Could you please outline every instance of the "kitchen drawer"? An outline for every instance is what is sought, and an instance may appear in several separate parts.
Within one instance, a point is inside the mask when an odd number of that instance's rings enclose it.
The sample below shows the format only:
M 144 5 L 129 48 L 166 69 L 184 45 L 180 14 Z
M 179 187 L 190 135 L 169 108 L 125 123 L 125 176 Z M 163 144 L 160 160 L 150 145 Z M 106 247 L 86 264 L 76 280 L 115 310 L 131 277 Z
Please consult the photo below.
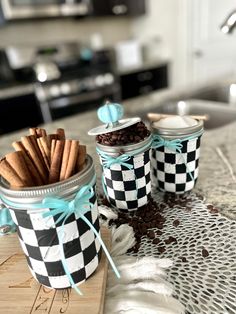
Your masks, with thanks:
M 168 85 L 168 68 L 167 64 L 156 68 L 152 68 L 137 72 L 123 75 L 122 74 L 120 78 L 122 93 L 122 99 L 132 98 L 144 94 L 146 94 L 152 91 L 167 87 Z

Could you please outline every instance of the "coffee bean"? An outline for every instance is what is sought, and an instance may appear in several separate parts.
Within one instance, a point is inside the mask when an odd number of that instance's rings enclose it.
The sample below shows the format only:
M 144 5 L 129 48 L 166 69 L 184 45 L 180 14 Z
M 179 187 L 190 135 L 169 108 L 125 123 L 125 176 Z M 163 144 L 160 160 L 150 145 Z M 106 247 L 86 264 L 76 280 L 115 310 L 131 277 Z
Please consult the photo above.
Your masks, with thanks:
M 158 247 L 158 251 L 161 253 L 164 253 L 165 251 L 166 250 L 164 246 L 160 246 L 162 247 Z
M 164 241 L 165 243 L 166 244 L 177 243 L 177 242 L 176 238 L 175 238 L 171 236 L 169 236 L 169 238 Z
M 152 242 L 153 244 L 157 244 L 160 243 L 160 240 L 157 238 L 155 238 Z
M 204 248 L 202 250 L 202 256 L 205 258 L 209 256 L 209 252 Z
M 96 141 L 101 144 L 111 146 L 120 146 L 128 144 L 137 143 L 142 141 L 151 134 L 150 133 L 150 132 L 142 121 L 126 128 L 104 134 L 100 134 L 96 136 Z
M 147 235 L 150 239 L 154 239 L 155 237 L 155 232 L 153 230 L 149 230 L 151 231 L 148 231 Z
M 174 219 L 173 225 L 174 227 L 178 227 L 180 223 L 180 222 L 177 218 L 175 221 Z

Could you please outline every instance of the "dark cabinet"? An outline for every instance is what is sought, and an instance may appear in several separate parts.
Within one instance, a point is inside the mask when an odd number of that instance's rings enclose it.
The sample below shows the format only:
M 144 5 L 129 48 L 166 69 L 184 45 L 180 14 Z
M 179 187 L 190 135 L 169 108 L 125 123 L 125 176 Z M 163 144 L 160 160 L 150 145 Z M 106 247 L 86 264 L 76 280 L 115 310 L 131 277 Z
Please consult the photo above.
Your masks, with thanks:
M 149 93 L 149 92 L 163 88 L 168 87 L 168 65 L 166 64 L 155 68 L 151 68 L 123 75 L 120 76 L 121 87 L 122 93 L 122 99 L 132 98 L 140 95 Z
M 0 135 L 21 129 L 29 127 L 33 127 L 38 125 L 43 122 L 41 112 L 38 106 L 37 101 L 34 94 L 29 94 L 27 95 L 13 96 L 8 98 L 4 98 L 0 99 Z
M 145 0 L 97 0 L 93 0 L 94 15 L 97 16 L 110 16 L 108 15 L 119 16 L 127 15 L 130 16 L 136 16 L 140 15 L 145 14 L 146 11 Z

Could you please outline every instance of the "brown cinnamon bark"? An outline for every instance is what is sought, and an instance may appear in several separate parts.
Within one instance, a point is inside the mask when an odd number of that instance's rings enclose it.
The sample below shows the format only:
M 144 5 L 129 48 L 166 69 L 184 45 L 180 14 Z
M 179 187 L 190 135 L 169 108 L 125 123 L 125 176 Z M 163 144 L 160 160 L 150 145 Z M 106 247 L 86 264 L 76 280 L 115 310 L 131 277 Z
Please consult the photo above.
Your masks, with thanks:
M 17 174 L 24 183 L 24 186 L 29 187 L 34 186 L 34 182 L 30 172 L 24 159 L 24 157 L 23 152 L 19 151 L 15 152 L 13 152 L 6 155 L 6 159 L 7 161 L 10 165 L 16 172 Z
M 2 158 L 0 162 L 0 175 L 6 179 L 12 187 L 24 187 L 24 183 L 22 179 L 20 178 L 16 172 L 7 161 L 6 158 Z
M 12 145 L 16 151 L 21 151 L 24 157 L 24 159 L 31 174 L 33 178 L 34 184 L 34 185 L 39 186 L 39 185 L 43 185 L 43 180 L 30 156 L 24 146 L 20 141 L 16 142 L 13 142 Z
M 57 140 L 56 139 L 52 139 L 51 144 L 51 146 L 50 157 L 52 163 L 53 156 L 55 151 L 56 142 Z
M 77 167 L 78 171 L 81 171 L 83 168 L 83 166 L 85 163 L 87 151 L 86 153 L 86 146 L 84 145 L 79 145 L 78 155 L 77 162 Z
M 63 128 L 58 128 L 56 132 L 57 136 L 58 134 L 58 139 L 61 140 L 65 140 L 65 132 Z
M 49 184 L 59 181 L 60 177 L 60 172 L 62 160 L 64 147 L 65 141 L 61 140 L 57 140 L 56 142 L 55 149 L 51 163 L 49 174 Z
M 44 184 L 48 183 L 47 182 L 47 170 L 44 163 L 42 161 L 42 156 L 38 149 L 37 149 L 35 144 L 33 140 L 32 142 L 32 136 L 25 136 L 21 138 L 22 142 L 22 143 L 30 156 L 34 164 L 42 179 Z
M 65 178 L 66 179 L 73 175 L 75 172 L 75 168 L 78 156 L 79 146 L 79 145 L 78 141 L 74 140 L 72 140 L 69 156 L 69 157 L 66 169 Z
M 66 170 L 69 158 L 71 146 L 72 140 L 65 140 L 65 144 L 63 154 L 61 169 L 60 174 L 60 181 L 64 180 L 65 178 Z
M 44 147 L 42 143 L 42 141 L 43 137 L 39 137 L 41 138 L 37 138 L 37 140 L 38 146 L 42 155 L 43 159 L 48 171 L 49 171 L 50 167 L 50 164 L 46 153 L 44 149 Z

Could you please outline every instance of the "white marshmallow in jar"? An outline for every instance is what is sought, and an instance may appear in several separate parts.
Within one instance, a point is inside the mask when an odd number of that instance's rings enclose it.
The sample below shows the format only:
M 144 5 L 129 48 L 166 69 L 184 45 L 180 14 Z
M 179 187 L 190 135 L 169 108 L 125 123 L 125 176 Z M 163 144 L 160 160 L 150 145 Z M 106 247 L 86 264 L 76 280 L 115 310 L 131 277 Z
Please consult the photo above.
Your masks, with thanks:
M 139 117 L 135 117 L 126 119 L 122 119 L 123 113 L 123 109 L 122 105 L 114 103 L 107 103 L 98 109 L 98 118 L 105 124 L 97 127 L 89 131 L 88 134 L 96 136 L 96 148 L 102 169 L 102 182 L 104 193 L 111 206 L 119 210 L 126 212 L 134 211 L 144 206 L 149 202 L 151 195 L 151 176 L 150 153 L 152 141 L 152 137 L 149 131 Z
M 182 194 L 192 190 L 197 182 L 199 171 L 200 145 L 203 132 L 203 121 L 194 119 L 188 116 L 170 116 L 151 123 L 151 127 L 153 139 L 151 158 L 152 176 L 152 185 L 162 191 L 178 194 Z

